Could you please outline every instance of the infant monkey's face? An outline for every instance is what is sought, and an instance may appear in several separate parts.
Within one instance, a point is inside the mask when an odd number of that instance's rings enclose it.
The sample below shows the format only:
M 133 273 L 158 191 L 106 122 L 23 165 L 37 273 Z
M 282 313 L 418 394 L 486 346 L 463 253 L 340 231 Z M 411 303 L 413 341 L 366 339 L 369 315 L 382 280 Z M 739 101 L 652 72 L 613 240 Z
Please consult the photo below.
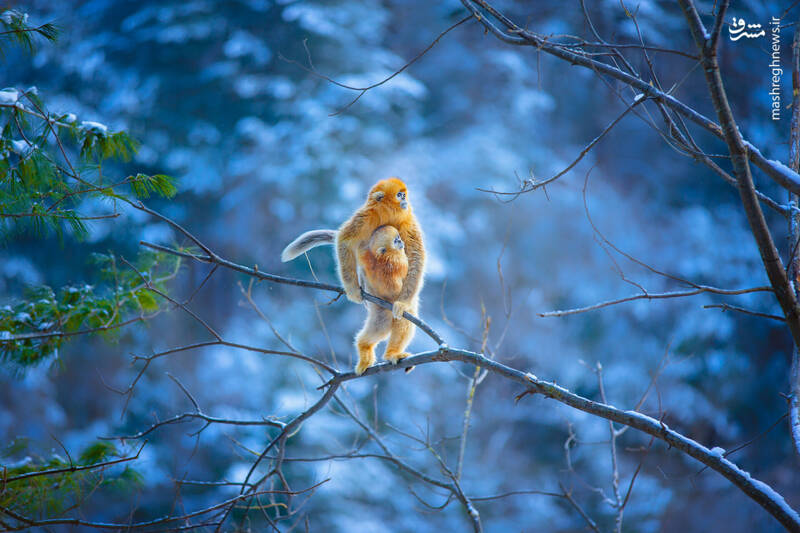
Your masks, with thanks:
M 390 250 L 403 251 L 405 246 L 403 241 L 398 231 L 395 227 L 386 225 L 376 229 L 370 241 L 370 247 L 373 253 L 379 256 L 384 254 Z

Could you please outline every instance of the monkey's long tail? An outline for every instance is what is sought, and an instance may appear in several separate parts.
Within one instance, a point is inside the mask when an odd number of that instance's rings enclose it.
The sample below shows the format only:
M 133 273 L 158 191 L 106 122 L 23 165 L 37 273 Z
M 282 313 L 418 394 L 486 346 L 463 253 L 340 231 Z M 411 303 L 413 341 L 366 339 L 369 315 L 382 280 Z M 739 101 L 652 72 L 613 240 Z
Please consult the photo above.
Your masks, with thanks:
M 282 262 L 287 262 L 304 253 L 312 248 L 322 245 L 331 244 L 335 243 L 337 230 L 313 230 L 302 234 L 288 245 L 283 251 L 281 255 Z

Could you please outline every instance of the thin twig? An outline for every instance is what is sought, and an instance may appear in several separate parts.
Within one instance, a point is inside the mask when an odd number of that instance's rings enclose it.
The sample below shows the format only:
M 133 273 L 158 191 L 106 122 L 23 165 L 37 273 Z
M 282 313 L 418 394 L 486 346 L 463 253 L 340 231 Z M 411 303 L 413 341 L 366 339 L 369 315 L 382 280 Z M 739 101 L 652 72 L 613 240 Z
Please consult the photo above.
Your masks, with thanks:
M 786 321 L 784 317 L 782 316 L 753 311 L 748 309 L 723 303 L 724 304 L 714 304 L 704 305 L 703 308 L 706 309 L 718 308 L 724 311 L 732 311 L 782 322 Z
M 685 291 L 677 291 L 661 293 L 645 293 L 603 302 L 588 306 L 564 310 L 559 310 L 540 313 L 537 316 L 544 317 L 555 317 L 566 316 L 595 310 L 614 305 L 644 299 L 651 300 L 677 298 L 691 296 L 705 293 L 725 295 L 738 295 L 759 292 L 772 292 L 772 288 L 765 286 L 742 289 L 729 290 L 705 286 L 699 286 L 698 288 Z
M 439 34 L 428 46 L 400 68 L 380 81 L 367 86 L 362 87 L 349 85 L 335 80 L 316 71 L 311 62 L 309 53 L 309 66 L 304 65 L 295 60 L 286 58 L 279 54 L 279 58 L 284 61 L 295 65 L 312 75 L 325 80 L 339 87 L 349 90 L 358 92 L 359 94 L 347 104 L 336 111 L 330 114 L 330 116 L 339 115 L 348 109 L 354 104 L 368 91 L 384 84 L 388 82 L 403 72 L 423 56 L 431 49 L 448 33 L 468 20 L 472 19 L 471 14 L 456 22 Z

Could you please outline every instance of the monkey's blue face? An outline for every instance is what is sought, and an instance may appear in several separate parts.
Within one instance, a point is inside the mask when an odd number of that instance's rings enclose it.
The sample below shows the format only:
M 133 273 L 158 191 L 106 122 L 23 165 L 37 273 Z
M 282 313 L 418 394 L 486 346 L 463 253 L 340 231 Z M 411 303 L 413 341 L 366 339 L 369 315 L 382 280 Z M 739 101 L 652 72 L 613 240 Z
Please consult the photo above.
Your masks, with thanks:
M 407 209 L 408 205 L 408 203 L 406 195 L 407 194 L 405 190 L 400 190 L 402 191 L 397 192 L 396 196 L 397 200 L 400 204 L 401 209 Z
M 390 243 L 391 249 L 398 250 L 404 250 L 404 243 L 398 234 Z M 382 256 L 382 255 L 386 254 L 387 250 L 388 249 L 384 245 L 376 250 L 378 256 Z
M 410 208 L 407 196 L 407 189 L 405 184 L 400 180 L 396 178 L 390 178 L 379 182 L 370 190 L 369 201 L 386 207 L 392 210 L 398 207 L 404 211 Z

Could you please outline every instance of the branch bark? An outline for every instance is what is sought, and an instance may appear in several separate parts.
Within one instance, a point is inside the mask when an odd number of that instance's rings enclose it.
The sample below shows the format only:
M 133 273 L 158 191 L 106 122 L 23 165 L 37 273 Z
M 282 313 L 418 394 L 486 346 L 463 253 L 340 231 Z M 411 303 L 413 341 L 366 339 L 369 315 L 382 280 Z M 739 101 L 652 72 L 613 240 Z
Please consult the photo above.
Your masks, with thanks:
M 792 170 L 796 171 L 800 170 L 800 24 L 795 31 L 792 49 L 793 53 L 792 66 L 792 86 L 793 90 L 792 109 L 790 128 L 790 144 L 789 163 Z M 790 373 L 789 417 L 790 431 L 795 449 L 800 455 L 800 345 L 795 344 L 792 354 L 792 363 Z M 797 246 L 800 241 L 800 214 L 798 214 L 798 195 L 790 192 L 789 197 L 789 203 L 791 210 L 789 221 L 789 231 L 790 235 L 789 248 L 790 253 L 789 262 L 789 279 L 793 287 L 796 299 L 800 294 L 797 279 L 800 269 L 800 259 L 797 254 Z

